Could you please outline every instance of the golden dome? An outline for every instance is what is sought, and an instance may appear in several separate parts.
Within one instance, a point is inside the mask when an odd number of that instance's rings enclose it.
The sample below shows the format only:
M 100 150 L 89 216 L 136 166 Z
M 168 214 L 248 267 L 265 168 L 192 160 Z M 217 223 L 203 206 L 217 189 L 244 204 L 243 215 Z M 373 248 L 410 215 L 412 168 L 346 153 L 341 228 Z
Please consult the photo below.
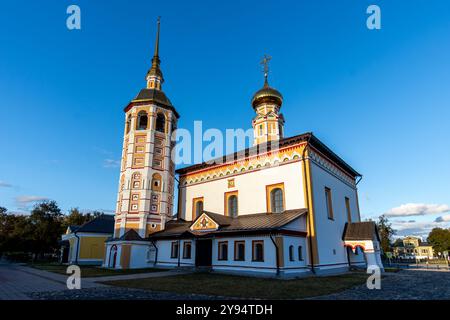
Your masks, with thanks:
M 271 103 L 275 104 L 280 107 L 282 105 L 283 99 L 281 93 L 277 90 L 269 86 L 267 81 L 266 81 L 263 88 L 256 92 L 253 97 L 252 100 L 252 104 L 253 108 L 255 108 L 263 103 Z

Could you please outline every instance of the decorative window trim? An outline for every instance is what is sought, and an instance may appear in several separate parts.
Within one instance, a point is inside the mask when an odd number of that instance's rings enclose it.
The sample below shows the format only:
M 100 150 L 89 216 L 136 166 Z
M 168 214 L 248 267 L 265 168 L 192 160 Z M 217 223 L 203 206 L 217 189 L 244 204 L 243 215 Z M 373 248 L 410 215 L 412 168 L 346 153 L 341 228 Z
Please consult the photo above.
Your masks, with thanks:
M 284 182 L 280 183 L 278 183 L 266 186 L 266 204 L 267 212 L 273 212 L 272 210 L 271 197 L 271 193 L 273 190 L 278 188 L 281 189 L 283 196 L 283 211 L 286 210 L 286 204 L 285 193 Z
M 264 262 L 264 241 L 262 240 L 253 240 L 252 243 L 252 262 Z M 256 254 L 256 245 L 257 245 L 260 244 L 262 245 L 262 259 L 257 259 Z
M 329 187 L 325 187 L 324 191 L 325 193 L 325 200 L 327 215 L 328 219 L 334 221 L 334 216 L 332 200 L 332 192 L 330 188 Z
M 192 221 L 199 217 L 196 214 L 196 206 L 197 202 L 203 202 L 203 211 L 204 209 L 204 197 L 197 197 L 192 199 L 192 213 L 191 211 Z
M 228 259 L 228 241 L 219 241 L 218 244 L 218 255 L 217 260 L 220 261 L 227 261 Z M 226 255 L 227 256 L 223 257 L 223 246 L 227 247 L 226 248 Z
M 173 241 L 171 244 L 171 259 L 174 259 L 178 258 L 179 249 L 179 245 L 178 241 Z M 175 249 L 176 247 L 176 251 Z
M 234 241 L 234 261 L 245 261 L 245 241 L 241 240 L 237 241 Z M 238 246 L 241 244 L 243 244 L 243 258 L 241 259 L 239 258 L 238 251 Z
M 240 215 L 239 214 L 239 207 L 238 203 L 239 203 L 238 191 L 232 191 L 230 192 L 225 192 L 224 195 L 224 210 L 225 216 L 230 216 L 228 210 L 229 212 L 228 202 L 230 197 L 232 196 L 236 196 L 237 200 L 237 211 L 236 216 Z

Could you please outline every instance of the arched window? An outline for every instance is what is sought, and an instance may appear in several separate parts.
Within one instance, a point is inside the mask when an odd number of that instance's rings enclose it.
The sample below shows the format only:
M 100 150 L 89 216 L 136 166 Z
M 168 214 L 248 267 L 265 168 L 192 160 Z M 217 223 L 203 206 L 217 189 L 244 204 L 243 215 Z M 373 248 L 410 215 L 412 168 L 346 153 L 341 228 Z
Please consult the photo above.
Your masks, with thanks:
M 183 259 L 191 259 L 191 242 L 184 242 L 183 253 Z
M 238 199 L 236 195 L 233 195 L 228 198 L 228 216 L 233 217 L 237 217 L 238 213 Z
M 195 211 L 196 217 L 198 217 L 202 214 L 203 210 L 203 201 L 198 201 L 197 203 L 196 201 L 196 206 Z
M 253 241 L 253 245 L 252 260 L 255 261 L 261 262 L 264 261 L 264 248 L 263 241 Z
M 159 132 L 165 133 L 165 122 L 166 120 L 164 114 L 160 113 L 158 113 L 156 119 L 156 125 L 155 130 Z
M 273 189 L 270 194 L 271 202 L 271 211 L 275 213 L 280 213 L 284 211 L 283 197 L 283 193 L 282 189 L 278 188 L 274 189 Z
M 303 253 L 302 246 L 298 246 L 298 257 L 299 261 L 303 261 Z
M 289 259 L 290 261 L 294 261 L 294 247 L 295 246 L 291 245 L 289 247 Z
M 129 114 L 126 121 L 126 133 L 127 135 L 130 131 L 131 125 L 131 117 Z
M 152 180 L 151 189 L 154 191 L 161 191 L 162 187 L 162 180 L 161 175 L 157 173 L 155 173 L 154 175 L 153 173 Z
M 136 130 L 146 130 L 148 125 L 148 116 L 146 112 L 144 111 L 140 111 L 137 116 L 137 125 Z

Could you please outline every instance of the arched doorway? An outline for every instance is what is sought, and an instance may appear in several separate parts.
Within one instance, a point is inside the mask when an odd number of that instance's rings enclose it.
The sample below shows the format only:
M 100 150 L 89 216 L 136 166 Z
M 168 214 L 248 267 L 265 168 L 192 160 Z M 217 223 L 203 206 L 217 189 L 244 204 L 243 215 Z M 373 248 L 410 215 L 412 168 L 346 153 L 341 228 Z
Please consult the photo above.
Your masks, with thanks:
M 110 250 L 109 259 L 108 267 L 113 268 L 117 267 L 116 266 L 117 256 L 117 247 L 116 245 L 112 245 Z

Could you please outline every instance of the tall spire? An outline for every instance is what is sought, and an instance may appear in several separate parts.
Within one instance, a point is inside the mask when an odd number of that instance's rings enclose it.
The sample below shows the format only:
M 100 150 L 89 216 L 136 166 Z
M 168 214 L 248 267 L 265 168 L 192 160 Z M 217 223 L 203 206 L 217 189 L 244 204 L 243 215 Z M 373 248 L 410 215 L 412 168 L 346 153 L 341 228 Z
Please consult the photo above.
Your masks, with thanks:
M 265 80 L 264 83 L 264 87 L 268 87 L 269 86 L 268 83 L 269 65 L 269 63 L 272 58 L 272 57 L 266 54 L 265 54 L 263 58 L 260 63 L 263 67 L 263 71 Z
M 152 65 L 146 76 L 147 84 L 147 89 L 154 89 L 161 90 L 161 86 L 164 81 L 162 72 L 160 68 L 159 48 L 160 26 L 160 17 L 158 17 L 157 22 L 157 30 L 155 42 L 154 55 L 152 59 Z

